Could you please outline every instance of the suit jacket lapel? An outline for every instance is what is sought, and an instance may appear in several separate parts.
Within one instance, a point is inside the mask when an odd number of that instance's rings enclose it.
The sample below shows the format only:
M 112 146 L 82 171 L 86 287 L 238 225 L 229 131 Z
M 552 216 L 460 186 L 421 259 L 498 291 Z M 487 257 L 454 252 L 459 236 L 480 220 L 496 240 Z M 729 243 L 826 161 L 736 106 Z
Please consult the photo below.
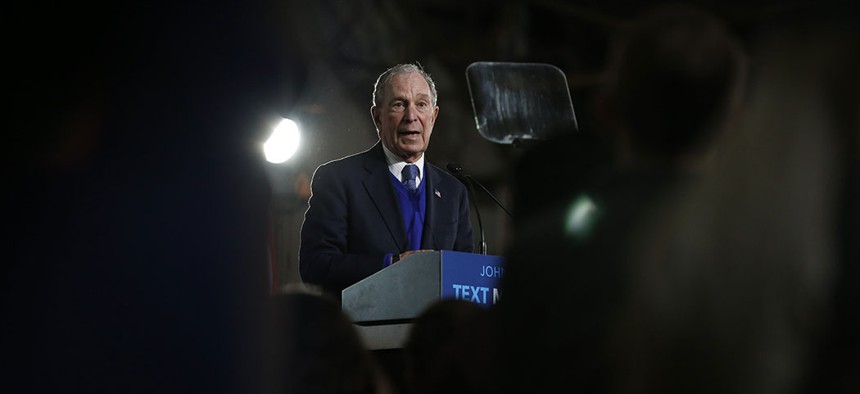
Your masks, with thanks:
M 405 227 L 399 211 L 399 205 L 392 189 L 387 162 L 380 142 L 378 142 L 365 157 L 364 165 L 367 175 L 363 180 L 363 184 L 375 208 L 383 219 L 390 234 L 400 250 L 405 251 L 408 245 Z

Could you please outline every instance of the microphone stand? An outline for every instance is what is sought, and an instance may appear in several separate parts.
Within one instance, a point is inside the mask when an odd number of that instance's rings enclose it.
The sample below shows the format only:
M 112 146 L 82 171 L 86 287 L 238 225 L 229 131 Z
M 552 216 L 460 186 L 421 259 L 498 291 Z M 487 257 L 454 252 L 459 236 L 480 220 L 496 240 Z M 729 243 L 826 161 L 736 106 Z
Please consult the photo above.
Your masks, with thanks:
M 467 184 L 469 191 L 470 197 L 473 201 L 473 204 L 475 208 L 476 217 L 478 221 L 481 242 L 480 247 L 480 254 L 487 255 L 487 246 L 482 220 L 478 206 L 473 184 L 476 183 L 481 184 L 476 181 L 474 181 L 470 175 L 465 175 L 464 178 L 468 181 Z
M 474 184 L 476 184 L 486 192 L 493 200 L 500 207 L 507 213 L 509 217 L 514 218 L 511 214 L 491 192 L 479 182 L 470 175 L 463 173 L 463 168 L 451 161 L 447 166 L 448 171 L 467 186 L 470 200 L 471 199 L 474 205 L 481 238 L 481 244 L 480 248 L 481 254 L 487 255 L 487 245 L 483 227 L 482 220 L 478 206 L 477 198 L 474 189 Z
M 497 205 L 502 208 L 507 215 L 512 219 L 514 219 L 512 215 L 492 193 L 478 181 L 473 179 L 471 175 L 465 175 L 465 177 L 469 179 L 470 182 L 474 182 L 476 184 L 482 189 L 483 189 L 486 194 L 490 196 Z

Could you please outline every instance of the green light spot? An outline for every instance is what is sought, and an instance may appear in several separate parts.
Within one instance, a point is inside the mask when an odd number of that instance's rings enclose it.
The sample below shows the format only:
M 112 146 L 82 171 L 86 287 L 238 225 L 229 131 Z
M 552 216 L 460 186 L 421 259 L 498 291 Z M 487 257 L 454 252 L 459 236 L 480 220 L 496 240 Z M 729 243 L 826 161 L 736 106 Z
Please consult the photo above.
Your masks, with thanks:
M 589 196 L 582 194 L 577 197 L 571 204 L 567 211 L 567 218 L 565 224 L 565 232 L 566 236 L 579 239 L 583 239 L 587 237 L 593 227 L 598 215 L 598 208 Z

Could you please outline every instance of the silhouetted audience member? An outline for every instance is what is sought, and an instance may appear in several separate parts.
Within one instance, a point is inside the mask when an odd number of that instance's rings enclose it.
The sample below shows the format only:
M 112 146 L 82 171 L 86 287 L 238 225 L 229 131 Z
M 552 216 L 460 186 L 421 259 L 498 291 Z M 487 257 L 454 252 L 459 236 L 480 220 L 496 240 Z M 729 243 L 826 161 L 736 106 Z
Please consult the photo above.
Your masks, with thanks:
M 582 130 L 560 133 L 557 137 L 526 150 L 518 161 L 514 177 L 515 232 L 535 214 L 557 203 L 567 203 L 570 196 L 588 190 L 614 186 L 611 182 L 620 171 L 646 174 L 688 171 L 696 171 L 704 166 L 711 154 L 710 143 L 727 125 L 739 105 L 746 67 L 744 54 L 736 37 L 718 17 L 693 6 L 673 4 L 651 7 L 627 28 L 618 32 L 609 50 L 603 85 L 596 95 L 594 104 L 597 130 Z
M 84 2 L 42 4 L 18 2 L 4 11 L 4 24 L 14 35 L 7 48 L 10 97 L 15 101 L 6 119 L 14 125 L 3 133 L 9 155 L 4 155 L 5 190 L 4 223 L 9 229 L 0 284 L 0 392 L 169 393 L 173 392 L 248 393 L 262 392 L 264 307 L 269 292 L 266 242 L 269 198 L 257 132 L 267 121 L 281 98 L 282 77 L 290 68 L 283 47 L 276 45 L 265 1 L 248 1 L 239 6 L 194 1 L 98 3 Z
M 737 127 L 718 141 L 722 152 L 711 175 L 668 200 L 638 231 L 631 270 L 627 277 L 632 289 L 616 319 L 613 347 L 619 360 L 617 392 L 656 393 L 852 393 L 860 391 L 860 350 L 856 337 L 860 329 L 860 234 L 858 230 L 860 193 L 860 87 L 856 73 L 860 66 L 857 23 L 848 9 L 813 6 L 764 26 L 753 55 L 756 60 L 747 108 Z
M 414 320 L 404 347 L 405 365 L 404 369 L 406 390 L 410 394 L 457 392 L 481 393 L 483 387 L 489 387 L 493 382 L 485 382 L 484 369 L 490 353 L 479 343 L 494 331 L 486 327 L 485 322 L 490 312 L 478 304 L 464 300 L 452 299 L 445 299 L 433 303 Z
M 271 393 L 288 393 L 292 394 L 313 393 L 335 394 L 386 393 L 392 392 L 387 378 L 377 365 L 370 351 L 364 347 L 356 330 L 349 318 L 340 308 L 339 302 L 319 288 L 298 284 L 272 296 L 270 349 L 273 360 L 270 364 Z
M 614 316 L 627 296 L 627 242 L 632 228 L 665 194 L 697 175 L 705 158 L 711 140 L 726 125 L 744 73 L 744 56 L 735 37 L 717 16 L 692 6 L 672 5 L 649 9 L 625 31 L 609 62 L 607 85 L 601 107 L 609 157 L 584 168 L 566 165 L 579 162 L 574 154 L 585 147 L 571 147 L 558 140 L 537 153 L 535 170 L 553 177 L 552 182 L 535 189 L 519 191 L 520 195 L 531 193 L 532 204 L 540 204 L 529 216 L 518 219 L 511 246 L 506 252 L 506 272 L 502 285 L 502 300 L 498 303 L 503 353 L 501 378 L 505 392 L 545 392 L 560 387 L 583 392 L 604 392 L 619 370 L 614 369 L 615 355 L 606 347 Z

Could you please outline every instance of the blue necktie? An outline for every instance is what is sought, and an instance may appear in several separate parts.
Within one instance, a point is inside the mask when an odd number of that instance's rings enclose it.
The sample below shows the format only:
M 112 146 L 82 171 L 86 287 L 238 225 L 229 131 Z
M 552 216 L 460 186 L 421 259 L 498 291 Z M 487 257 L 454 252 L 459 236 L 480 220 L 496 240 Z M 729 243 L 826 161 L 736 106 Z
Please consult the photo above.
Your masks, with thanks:
M 417 184 L 416 180 L 418 173 L 418 169 L 416 165 L 412 164 L 407 164 L 403 169 L 401 173 L 402 177 L 402 181 L 404 185 L 408 190 L 413 191 L 417 190 Z

